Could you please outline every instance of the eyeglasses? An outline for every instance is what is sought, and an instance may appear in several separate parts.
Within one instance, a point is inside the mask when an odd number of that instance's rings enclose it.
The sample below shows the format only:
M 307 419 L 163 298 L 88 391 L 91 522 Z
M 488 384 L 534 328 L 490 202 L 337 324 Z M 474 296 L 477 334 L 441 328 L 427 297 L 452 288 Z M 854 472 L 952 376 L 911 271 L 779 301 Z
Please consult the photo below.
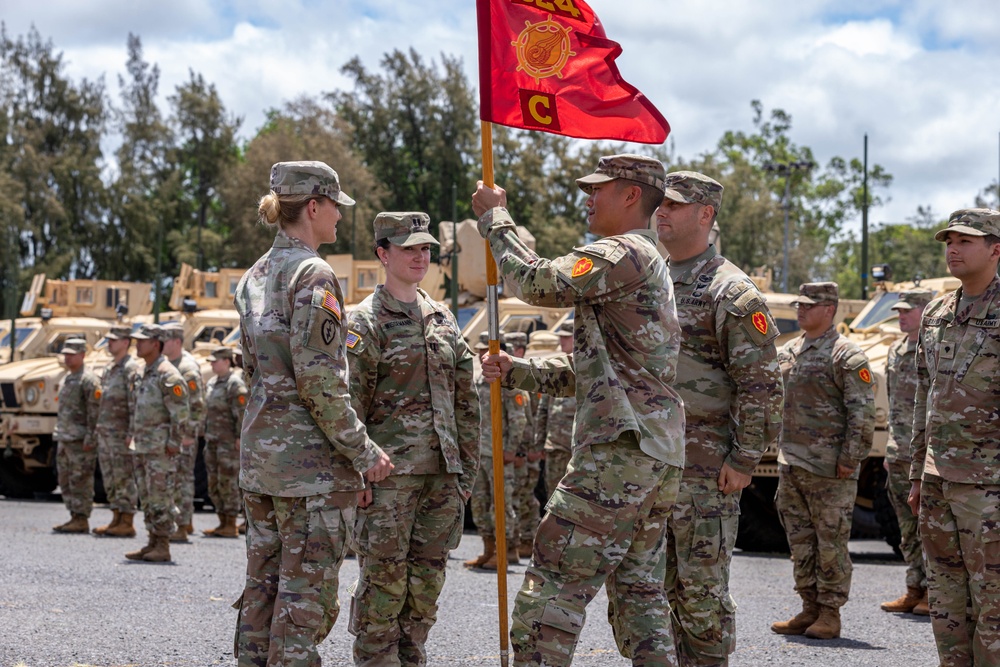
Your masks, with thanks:
M 834 304 L 824 303 L 817 303 L 809 304 L 800 302 L 795 304 L 794 305 L 796 309 L 804 311 L 808 311 L 816 307 L 825 306 L 831 306 Z

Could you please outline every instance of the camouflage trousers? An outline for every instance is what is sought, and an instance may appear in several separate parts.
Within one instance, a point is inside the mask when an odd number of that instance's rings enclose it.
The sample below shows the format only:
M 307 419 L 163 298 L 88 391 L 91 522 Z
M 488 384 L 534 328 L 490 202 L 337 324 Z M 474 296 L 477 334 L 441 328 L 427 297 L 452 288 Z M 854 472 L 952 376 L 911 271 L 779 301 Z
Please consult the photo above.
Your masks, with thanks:
M 926 589 L 926 579 L 923 550 L 918 531 L 918 521 L 906 503 L 911 487 L 909 476 L 910 462 L 893 461 L 889 463 L 886 486 L 887 494 L 896 514 L 901 536 L 900 549 L 907 565 L 906 576 L 906 587 Z
M 173 479 L 175 467 L 174 458 L 164 453 L 133 454 L 133 467 L 139 500 L 142 506 L 146 530 L 152 535 L 169 536 L 175 531 L 177 513 L 173 498 Z
M 133 468 L 133 456 L 128 450 L 128 443 L 123 437 L 106 436 L 98 434 L 98 456 L 105 490 L 107 495 L 110 508 L 128 514 L 135 514 L 138 503 L 138 495 Z
M 208 485 L 208 494 L 218 514 L 236 516 L 242 512 L 242 496 L 239 484 L 240 453 L 235 440 L 229 441 L 206 440 L 204 451 L 204 461 L 206 469 Z
M 683 477 L 668 525 L 665 587 L 670 604 L 679 663 L 683 667 L 689 665 L 727 665 L 729 656 L 736 648 L 736 605 L 729 591 L 730 563 L 738 529 L 740 493 L 721 494 L 715 478 Z
M 541 472 L 541 460 L 532 462 L 527 460 L 520 468 L 515 468 L 515 512 L 517 516 L 518 528 L 516 532 L 520 542 L 530 543 L 533 539 L 540 519 L 541 505 L 534 492 L 539 480 Z
M 240 667 L 318 667 L 321 663 L 317 648 L 333 627 L 339 614 L 338 588 L 348 531 L 353 520 L 357 496 L 356 492 L 329 493 L 303 497 L 277 497 L 244 492 L 247 527 L 246 537 L 247 563 L 245 589 L 233 608 L 239 609 L 233 651 Z
M 496 534 L 495 527 L 494 491 L 493 484 L 493 457 L 483 456 L 481 462 L 470 500 L 470 507 L 473 520 L 481 537 L 486 538 L 495 538 Z M 504 465 L 504 496 L 505 518 L 505 535 L 509 543 L 514 543 L 517 524 L 514 501 L 513 497 L 515 476 L 513 463 Z
M 571 456 L 571 452 L 564 450 L 545 450 L 545 480 L 546 492 L 550 498 L 562 478 L 566 473 Z
M 1000 544 L 1000 485 L 981 485 L 950 482 L 925 473 L 921 488 L 919 531 L 924 547 L 932 626 L 942 667 L 968 667 L 1000 664 Z
M 781 465 L 775 503 L 792 553 L 795 589 L 803 599 L 814 599 L 822 606 L 841 608 L 848 600 L 853 570 L 848 548 L 854 506 L 857 490 L 857 480 L 830 478 L 817 475 L 796 466 Z
M 355 665 L 361 667 L 397 667 L 401 665 L 421 667 L 427 664 L 425 645 L 430 630 L 436 620 L 438 599 L 445 581 L 446 564 L 449 552 L 458 546 L 462 534 L 464 506 L 455 474 L 429 474 L 425 475 L 393 475 L 372 487 L 373 501 L 367 508 L 359 508 L 353 531 L 353 542 L 359 556 L 360 575 L 352 596 L 350 631 L 356 637 L 353 649 Z
M 199 446 L 195 443 L 189 447 L 182 447 L 179 454 L 175 458 L 176 470 L 175 468 L 173 497 L 178 513 L 177 521 L 180 526 L 185 526 L 191 524 L 194 510 L 194 470 Z
M 550 498 L 535 537 L 532 558 L 520 590 L 515 599 L 510 634 L 515 667 L 528 665 L 552 667 L 570 665 L 586 616 L 585 609 L 603 584 L 607 587 L 611 623 L 619 650 L 636 665 L 677 665 L 667 599 L 664 589 L 666 525 L 678 488 L 682 470 L 656 460 L 640 451 L 634 432 L 627 432 L 614 442 L 576 448 L 567 473 Z
M 90 517 L 93 505 L 95 472 L 97 460 L 96 447 L 85 451 L 83 441 L 59 441 L 57 448 L 57 456 L 58 480 L 64 504 L 70 513 Z

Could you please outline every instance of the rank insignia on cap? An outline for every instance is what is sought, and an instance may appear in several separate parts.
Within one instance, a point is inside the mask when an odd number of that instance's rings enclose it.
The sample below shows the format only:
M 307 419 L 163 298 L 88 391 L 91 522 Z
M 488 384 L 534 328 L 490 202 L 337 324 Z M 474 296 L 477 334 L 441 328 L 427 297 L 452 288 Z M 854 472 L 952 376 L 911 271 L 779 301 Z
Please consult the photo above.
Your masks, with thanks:
M 175 395 L 179 397 L 183 396 L 184 391 L 180 385 L 175 385 L 172 390 Z
M 356 346 L 360 339 L 360 335 L 358 333 L 349 330 L 346 339 L 346 347 L 352 349 Z
M 752 314 L 751 320 L 754 326 L 762 335 L 767 335 L 768 331 L 768 323 L 766 317 L 760 310 Z
M 188 386 L 191 391 L 193 391 L 197 390 L 197 383 L 195 380 L 191 380 L 188 382 Z
M 576 278 L 584 275 L 591 271 L 594 265 L 592 261 L 588 258 L 584 257 L 576 261 L 573 267 L 571 277 Z
M 326 309 L 337 317 L 339 321 L 341 318 L 341 306 L 335 295 L 326 290 L 322 304 L 322 307 Z
M 867 368 L 862 368 L 859 372 L 859 377 L 866 383 L 872 383 L 871 371 Z

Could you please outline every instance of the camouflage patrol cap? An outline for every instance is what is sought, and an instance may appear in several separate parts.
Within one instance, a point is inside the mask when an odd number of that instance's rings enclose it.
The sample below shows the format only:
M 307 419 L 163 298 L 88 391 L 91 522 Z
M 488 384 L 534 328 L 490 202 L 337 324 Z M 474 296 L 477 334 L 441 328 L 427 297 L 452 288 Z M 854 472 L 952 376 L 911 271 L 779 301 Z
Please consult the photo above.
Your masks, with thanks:
M 837 304 L 839 299 L 839 289 L 837 283 L 833 282 L 817 282 L 815 283 L 805 283 L 800 286 L 798 297 L 792 301 L 792 304 L 817 304 L 828 303 Z
M 163 340 L 162 327 L 157 324 L 150 323 L 141 325 L 137 331 L 131 333 L 131 339 L 144 340 L 148 339 L 157 340 Z
M 952 213 L 946 228 L 938 231 L 933 238 L 938 241 L 945 241 L 948 233 L 953 231 L 959 233 L 980 237 L 990 235 L 1000 236 L 1000 211 L 984 208 L 975 208 L 971 209 L 961 209 Z
M 162 334 L 160 340 L 183 339 L 184 333 L 183 325 L 180 322 L 173 321 L 162 324 L 161 328 Z
M 424 212 L 381 212 L 376 217 L 373 224 L 376 242 L 385 239 L 394 245 L 405 247 L 423 244 L 440 244 L 429 232 L 430 217 Z
M 81 354 L 86 352 L 87 348 L 87 344 L 86 340 L 79 338 L 69 338 L 64 341 L 60 350 L 59 349 L 59 354 Z
M 574 324 L 572 320 L 567 320 L 560 324 L 553 332 L 558 336 L 574 336 Z
M 890 307 L 891 310 L 910 310 L 924 307 L 932 300 L 934 295 L 931 291 L 924 289 L 913 289 L 900 292 L 896 303 Z
M 105 336 L 106 339 L 111 340 L 119 340 L 131 338 L 131 327 L 125 326 L 113 326 Z
M 518 331 L 503 333 L 503 341 L 508 347 L 517 348 L 526 348 L 528 343 L 528 337 L 526 333 Z
M 626 179 L 654 186 L 660 190 L 664 190 L 664 183 L 665 169 L 660 161 L 650 157 L 631 154 L 621 154 L 601 157 L 595 173 L 575 180 L 579 187 L 585 192 L 589 194 L 593 185 L 609 182 L 618 179 Z
M 474 347 L 475 351 L 483 351 L 488 350 L 489 333 L 487 330 L 479 333 L 478 341 Z M 506 350 L 506 345 L 504 341 L 505 336 L 504 332 L 500 332 L 500 350 Z
M 338 173 L 322 161 L 297 161 L 295 162 L 280 162 L 273 165 L 271 171 L 270 188 L 275 194 L 284 195 L 304 194 L 309 195 L 324 195 L 341 205 L 349 206 L 354 205 L 355 201 L 341 190 Z
M 209 361 L 214 361 L 222 359 L 226 359 L 232 361 L 234 357 L 234 352 L 233 348 L 226 346 L 220 346 L 213 349 L 211 354 L 207 357 Z
M 696 203 L 704 205 L 711 205 L 717 213 L 720 209 L 724 187 L 719 182 L 701 173 L 690 171 L 678 171 L 666 174 L 664 197 L 672 201 L 687 204 Z

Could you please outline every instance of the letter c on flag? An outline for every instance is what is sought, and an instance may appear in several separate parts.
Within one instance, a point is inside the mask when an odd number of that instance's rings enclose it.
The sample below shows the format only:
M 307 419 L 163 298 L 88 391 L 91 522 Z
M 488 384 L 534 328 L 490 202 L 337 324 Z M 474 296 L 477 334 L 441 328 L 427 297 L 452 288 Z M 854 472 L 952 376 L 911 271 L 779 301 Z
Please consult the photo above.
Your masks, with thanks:
M 544 107 L 546 110 L 550 109 L 550 101 L 548 97 L 540 95 L 533 95 L 528 102 L 528 107 L 530 115 L 539 123 L 549 126 L 552 122 L 552 116 L 547 114 L 543 115 L 539 111 L 538 106 Z

